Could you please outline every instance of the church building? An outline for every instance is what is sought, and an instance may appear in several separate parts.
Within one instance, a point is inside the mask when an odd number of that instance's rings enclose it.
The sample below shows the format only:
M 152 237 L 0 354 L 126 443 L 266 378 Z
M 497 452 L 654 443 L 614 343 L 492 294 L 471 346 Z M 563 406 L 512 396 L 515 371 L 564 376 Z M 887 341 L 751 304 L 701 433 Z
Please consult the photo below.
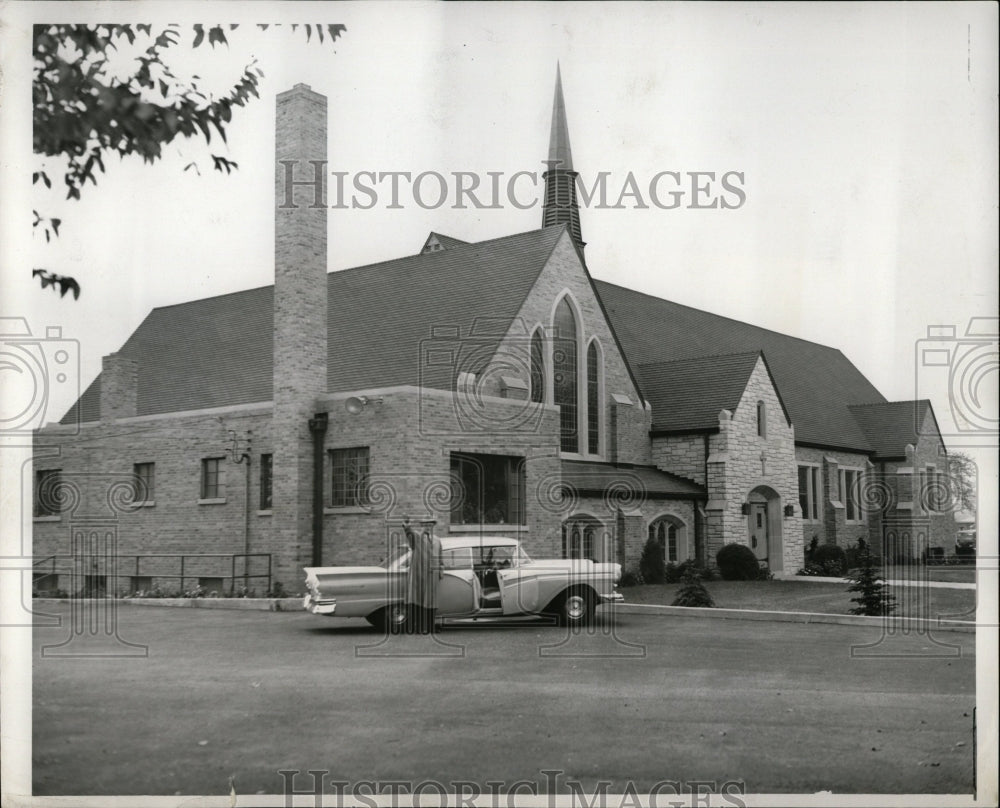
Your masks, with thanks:
M 588 557 L 636 570 L 646 539 L 655 538 L 668 564 L 694 558 L 709 565 L 725 543 L 746 544 L 775 575 L 795 575 L 811 542 L 847 546 L 862 538 L 891 556 L 919 557 L 930 546 L 954 544 L 954 520 L 942 487 L 947 458 L 929 401 L 888 402 L 840 351 L 596 280 L 587 265 L 561 81 L 557 75 L 542 220 L 536 230 L 473 243 L 434 232 L 409 255 L 370 266 L 327 272 L 327 206 L 314 203 L 316 161 L 327 160 L 327 98 L 300 84 L 277 97 L 275 185 L 275 284 L 154 309 L 116 353 L 104 357 L 102 371 L 64 418 L 35 433 L 33 535 L 38 587 L 67 590 L 80 574 L 94 590 L 239 590 L 301 592 L 304 565 L 377 565 L 398 541 L 402 519 L 435 520 L 438 534 L 518 536 L 532 557 Z

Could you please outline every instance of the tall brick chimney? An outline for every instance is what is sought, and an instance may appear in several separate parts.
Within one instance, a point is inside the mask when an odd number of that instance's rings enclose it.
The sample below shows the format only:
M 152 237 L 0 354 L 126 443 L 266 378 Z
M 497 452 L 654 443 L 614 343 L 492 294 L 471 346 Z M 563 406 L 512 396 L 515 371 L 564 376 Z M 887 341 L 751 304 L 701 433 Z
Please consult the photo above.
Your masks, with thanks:
M 309 562 L 311 543 L 313 452 L 308 420 L 315 412 L 315 399 L 327 390 L 327 209 L 326 188 L 327 164 L 327 99 L 301 83 L 276 97 L 275 219 L 275 272 L 273 330 L 273 434 L 274 438 L 272 530 L 276 578 L 287 584 L 301 582 L 301 567 Z
M 133 417 L 137 415 L 138 362 L 117 353 L 103 356 L 100 389 L 101 421 L 109 422 L 122 418 Z

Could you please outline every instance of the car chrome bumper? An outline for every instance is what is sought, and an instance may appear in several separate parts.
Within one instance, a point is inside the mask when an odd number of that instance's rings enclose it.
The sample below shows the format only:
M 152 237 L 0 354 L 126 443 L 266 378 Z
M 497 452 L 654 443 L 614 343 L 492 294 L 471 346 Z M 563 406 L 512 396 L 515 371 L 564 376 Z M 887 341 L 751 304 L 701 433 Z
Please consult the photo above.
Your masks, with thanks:
M 617 592 L 614 592 L 608 595 L 602 595 L 600 598 L 600 603 L 620 603 L 624 602 L 624 598 L 622 594 Z
M 333 599 L 322 601 L 315 600 L 312 595 L 307 594 L 304 599 L 303 604 L 303 608 L 307 611 L 313 614 L 330 615 L 334 614 L 336 609 L 336 601 Z

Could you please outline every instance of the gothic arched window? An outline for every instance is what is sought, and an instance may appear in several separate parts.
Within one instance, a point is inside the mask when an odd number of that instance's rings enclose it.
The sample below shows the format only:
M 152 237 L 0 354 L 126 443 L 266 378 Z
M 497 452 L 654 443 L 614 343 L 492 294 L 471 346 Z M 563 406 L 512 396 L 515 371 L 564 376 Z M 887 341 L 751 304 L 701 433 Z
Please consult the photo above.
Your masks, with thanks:
M 539 403 L 544 402 L 545 394 L 544 353 L 544 347 L 541 330 L 537 329 L 530 340 L 530 401 Z
M 588 452 L 592 454 L 598 454 L 600 447 L 600 424 L 601 420 L 599 386 L 600 371 L 598 347 L 596 341 L 591 341 L 587 351 L 587 362 Z
M 577 361 L 577 322 L 568 300 L 564 297 L 557 305 L 554 316 L 555 336 L 553 342 L 553 383 L 554 403 L 560 407 L 560 440 L 562 452 L 579 452 L 578 418 L 579 405 Z

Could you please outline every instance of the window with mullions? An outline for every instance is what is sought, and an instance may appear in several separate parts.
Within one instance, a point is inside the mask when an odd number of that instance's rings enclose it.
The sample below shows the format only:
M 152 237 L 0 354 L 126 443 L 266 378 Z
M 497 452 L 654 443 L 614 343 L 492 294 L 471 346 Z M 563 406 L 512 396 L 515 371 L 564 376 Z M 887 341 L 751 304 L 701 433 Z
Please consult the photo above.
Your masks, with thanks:
M 598 454 L 600 447 L 600 409 L 599 380 L 600 375 L 599 362 L 599 354 L 596 342 L 591 341 L 587 351 L 587 395 L 588 417 L 588 451 L 592 454 Z
M 849 522 L 859 522 L 863 520 L 863 512 L 861 508 L 861 496 L 862 474 L 859 469 L 840 469 L 839 473 L 840 481 L 840 493 L 845 509 L 845 519 Z
M 133 469 L 134 478 L 133 482 L 134 486 L 133 499 L 134 503 L 151 503 L 155 501 L 155 464 L 151 462 L 147 463 L 140 463 L 134 464 Z
M 530 394 L 532 402 L 540 403 L 544 401 L 545 384 L 544 369 L 544 345 L 541 330 L 536 330 L 531 339 L 530 346 L 530 375 L 531 385 Z
M 562 451 L 575 453 L 580 451 L 578 429 L 579 397 L 577 379 L 577 323 L 568 300 L 565 296 L 557 305 L 554 317 L 556 335 L 553 342 L 553 381 L 554 403 L 560 407 L 560 439 Z
M 201 499 L 220 499 L 225 497 L 225 489 L 222 465 L 225 458 L 206 458 L 202 460 Z
M 807 521 L 819 521 L 820 517 L 819 512 L 820 499 L 819 492 L 819 476 L 820 470 L 817 466 L 801 465 L 798 468 L 798 480 L 800 507 L 803 519 Z
M 268 453 L 260 455 L 260 487 L 259 510 L 270 510 L 272 507 L 272 484 L 273 462 L 273 455 Z
M 450 468 L 452 483 L 451 524 L 526 524 L 524 458 L 513 456 L 451 453 Z
M 35 472 L 35 487 L 33 516 L 38 517 L 58 516 L 60 509 L 60 496 L 59 491 L 61 480 L 61 470 L 55 469 L 53 470 L 39 470 Z
M 342 507 L 363 506 L 368 504 L 367 483 L 369 472 L 369 447 L 355 447 L 353 448 L 335 449 L 330 452 L 332 475 L 332 492 L 331 503 L 333 507 Z

